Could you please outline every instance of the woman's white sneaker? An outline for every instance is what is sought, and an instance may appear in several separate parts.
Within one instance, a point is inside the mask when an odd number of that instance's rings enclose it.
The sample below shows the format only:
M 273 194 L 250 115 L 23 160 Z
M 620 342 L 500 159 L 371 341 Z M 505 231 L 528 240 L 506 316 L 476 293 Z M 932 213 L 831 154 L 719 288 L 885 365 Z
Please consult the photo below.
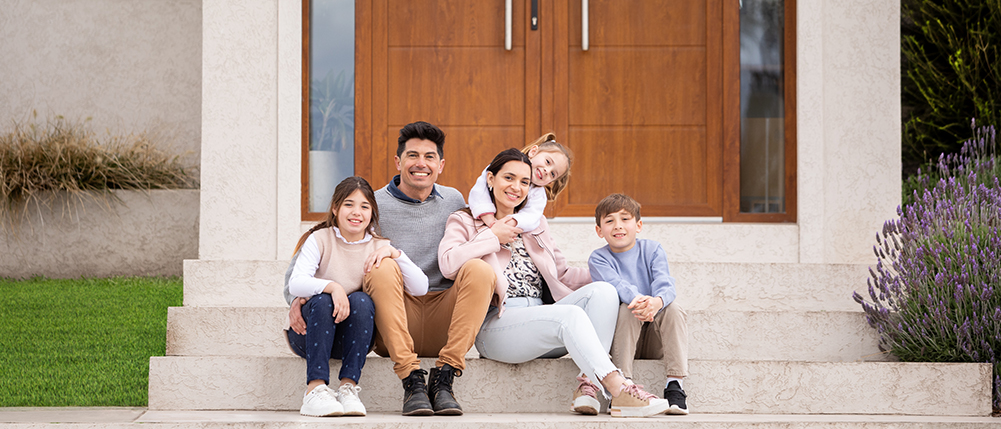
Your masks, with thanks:
M 344 409 L 341 403 L 336 399 L 334 391 L 324 384 L 318 386 L 304 395 L 303 402 L 300 412 L 301 415 L 318 417 L 335 416 L 340 416 L 344 414 Z
M 348 416 L 366 416 L 366 410 L 358 395 L 361 389 L 360 386 L 347 384 L 342 384 L 335 393 L 336 397 L 343 407 L 343 415 Z

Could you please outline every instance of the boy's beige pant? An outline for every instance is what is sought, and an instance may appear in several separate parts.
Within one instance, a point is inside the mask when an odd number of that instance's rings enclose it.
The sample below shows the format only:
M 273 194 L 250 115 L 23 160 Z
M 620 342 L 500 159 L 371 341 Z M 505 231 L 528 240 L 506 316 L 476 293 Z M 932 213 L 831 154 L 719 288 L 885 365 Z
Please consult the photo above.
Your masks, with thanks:
M 669 305 L 656 315 L 653 322 L 641 322 L 633 314 L 626 304 L 620 304 L 616 326 L 610 353 L 612 362 L 621 369 L 626 377 L 632 377 L 634 359 L 661 359 L 667 376 L 680 378 L 688 375 L 688 344 L 687 313 L 675 302 Z

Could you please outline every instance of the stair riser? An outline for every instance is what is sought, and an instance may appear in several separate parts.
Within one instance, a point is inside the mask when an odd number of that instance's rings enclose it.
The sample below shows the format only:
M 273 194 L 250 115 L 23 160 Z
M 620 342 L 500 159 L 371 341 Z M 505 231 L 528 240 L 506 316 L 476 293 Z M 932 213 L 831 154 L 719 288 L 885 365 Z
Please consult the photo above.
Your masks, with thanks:
M 889 356 L 879 351 L 875 330 L 866 325 L 864 314 L 851 312 L 758 312 L 688 311 L 690 358 L 708 360 L 731 360 L 854 361 L 858 360 L 875 361 L 887 360 Z M 286 326 L 287 309 L 275 308 L 174 307 L 169 310 L 167 337 L 167 354 L 183 356 L 227 355 L 232 356 L 289 356 L 290 352 L 281 331 Z
M 717 361 L 691 361 L 686 386 L 690 408 L 700 413 L 799 414 L 890 414 L 984 416 L 990 413 L 990 364 L 840 363 Z M 269 410 L 296 410 L 300 405 L 305 383 L 303 358 L 153 357 L 150 365 L 149 408 L 154 410 L 218 409 Z M 455 381 L 456 393 L 467 411 L 481 413 L 519 413 L 564 412 L 569 406 L 577 369 L 570 359 L 535 360 L 521 365 L 508 365 L 486 360 L 474 359 L 469 361 L 462 377 Z M 403 391 L 399 380 L 392 371 L 392 362 L 385 358 L 369 358 L 361 382 L 362 398 L 369 410 L 376 412 L 399 412 Z M 661 394 L 663 379 L 660 363 L 653 361 L 638 361 L 635 367 L 634 380 L 652 387 L 650 391 Z M 423 359 L 422 368 L 433 366 L 433 359 Z M 334 360 L 331 372 L 335 374 L 340 365 Z
M 867 267 L 863 265 L 704 263 L 671 263 L 672 274 L 677 280 L 678 300 L 688 310 L 783 311 L 861 311 L 860 306 L 850 299 L 854 290 L 866 290 Z M 184 267 L 184 306 L 239 306 L 243 307 L 286 306 L 281 293 L 287 261 L 234 261 L 186 260 Z M 586 261 L 571 261 L 574 266 L 586 266 Z

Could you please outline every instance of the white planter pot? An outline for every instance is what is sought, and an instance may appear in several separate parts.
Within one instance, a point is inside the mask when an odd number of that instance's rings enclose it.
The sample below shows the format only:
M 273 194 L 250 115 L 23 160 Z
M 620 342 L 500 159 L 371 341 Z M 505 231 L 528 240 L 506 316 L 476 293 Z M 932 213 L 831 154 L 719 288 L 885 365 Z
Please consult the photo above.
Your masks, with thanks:
M 331 197 L 337 184 L 346 177 L 353 175 L 353 155 L 349 152 L 323 151 L 311 151 L 309 153 L 309 212 L 325 212 L 329 207 Z

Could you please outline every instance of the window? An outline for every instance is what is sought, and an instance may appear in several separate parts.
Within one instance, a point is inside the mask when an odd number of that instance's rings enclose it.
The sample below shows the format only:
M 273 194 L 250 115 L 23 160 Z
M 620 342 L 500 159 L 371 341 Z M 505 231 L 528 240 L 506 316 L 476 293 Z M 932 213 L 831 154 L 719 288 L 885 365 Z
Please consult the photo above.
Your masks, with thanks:
M 311 213 L 326 213 L 336 183 L 354 174 L 355 42 L 355 10 L 354 0 L 303 0 L 303 33 L 304 45 L 303 68 L 303 115 L 308 118 L 303 125 L 303 194 L 304 219 Z

